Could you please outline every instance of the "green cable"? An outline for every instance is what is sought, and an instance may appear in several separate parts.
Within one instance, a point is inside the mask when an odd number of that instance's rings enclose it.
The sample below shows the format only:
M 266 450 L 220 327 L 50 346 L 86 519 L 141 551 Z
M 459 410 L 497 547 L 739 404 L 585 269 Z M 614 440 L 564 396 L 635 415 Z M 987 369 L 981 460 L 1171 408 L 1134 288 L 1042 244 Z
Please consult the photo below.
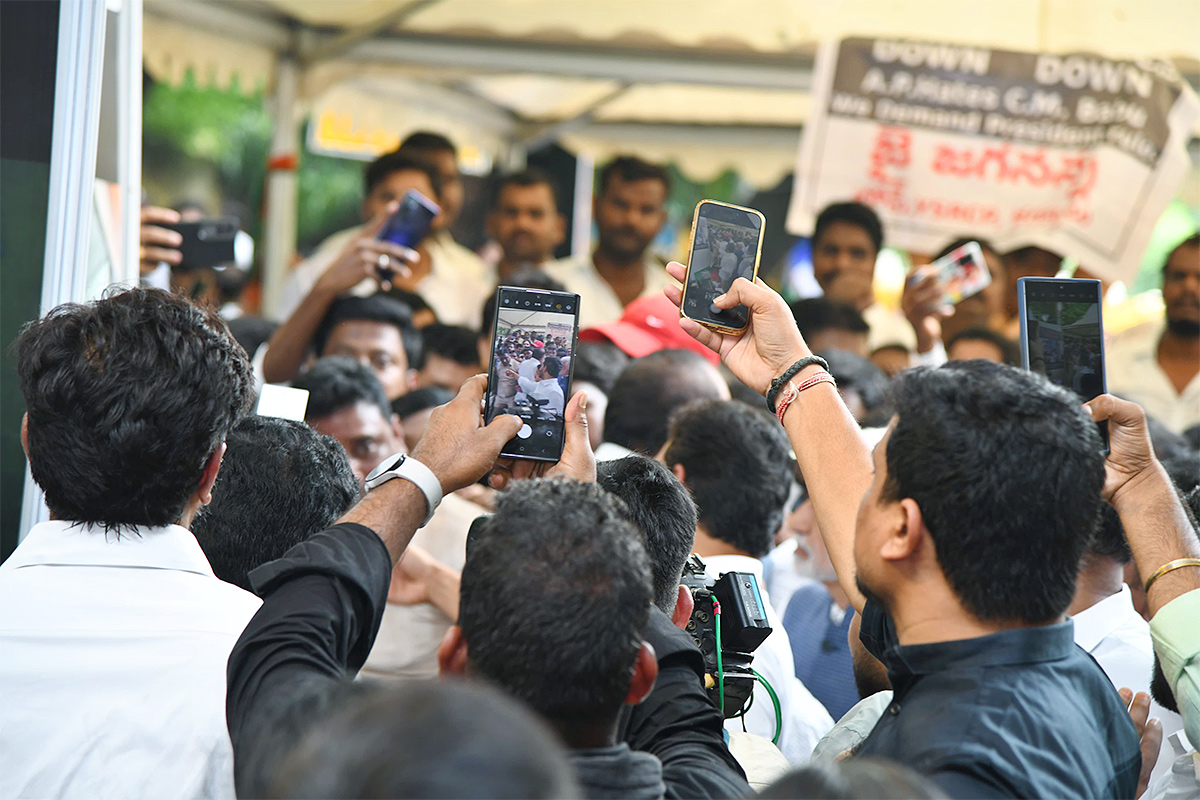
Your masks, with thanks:
M 750 669 L 754 676 L 767 690 L 774 706 L 776 721 L 776 729 L 775 734 L 772 740 L 773 744 L 778 745 L 782 727 L 782 720 L 781 705 L 778 697 L 775 691 L 769 682 L 759 673 L 756 670 Z
M 721 629 L 720 606 L 718 601 L 714 597 L 713 602 L 713 611 L 715 623 L 715 637 L 719 706 L 723 719 L 724 717 L 725 706 L 724 697 L 724 682 L 723 667 L 721 651 Z

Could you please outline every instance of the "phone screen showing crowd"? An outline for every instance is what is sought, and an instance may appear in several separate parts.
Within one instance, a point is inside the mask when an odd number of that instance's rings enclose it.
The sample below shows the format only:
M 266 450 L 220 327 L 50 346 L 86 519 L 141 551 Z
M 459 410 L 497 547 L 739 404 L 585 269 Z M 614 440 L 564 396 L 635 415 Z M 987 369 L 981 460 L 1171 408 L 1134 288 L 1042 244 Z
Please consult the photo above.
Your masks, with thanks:
M 498 290 L 495 330 L 493 335 L 486 417 L 489 422 L 498 414 L 513 414 L 523 421 L 517 436 L 505 445 L 502 454 L 521 458 L 554 461 L 561 456 L 564 438 L 564 410 L 570 395 L 571 362 L 576 342 L 579 298 L 576 294 L 504 288 Z
M 683 309 L 684 315 L 700 322 L 730 329 L 744 329 L 748 321 L 748 310 L 743 305 L 721 310 L 713 305 L 713 299 L 728 291 L 739 276 L 753 281 L 756 275 L 761 243 L 763 219 L 758 212 L 703 200 L 697 208 Z

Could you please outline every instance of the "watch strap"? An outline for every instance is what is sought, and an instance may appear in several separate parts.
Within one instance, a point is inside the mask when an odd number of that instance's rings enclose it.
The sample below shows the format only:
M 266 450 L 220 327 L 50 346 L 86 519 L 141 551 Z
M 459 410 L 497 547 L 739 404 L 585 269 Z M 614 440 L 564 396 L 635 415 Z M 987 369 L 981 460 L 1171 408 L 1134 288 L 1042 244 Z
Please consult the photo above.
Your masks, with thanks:
M 407 455 L 400 455 L 384 462 L 385 468 L 380 472 L 369 475 L 366 481 L 367 491 L 372 490 L 392 479 L 399 478 L 406 480 L 415 485 L 425 497 L 427 504 L 427 514 L 419 527 L 424 527 L 430 520 L 443 498 L 443 489 L 436 475 L 423 463 Z

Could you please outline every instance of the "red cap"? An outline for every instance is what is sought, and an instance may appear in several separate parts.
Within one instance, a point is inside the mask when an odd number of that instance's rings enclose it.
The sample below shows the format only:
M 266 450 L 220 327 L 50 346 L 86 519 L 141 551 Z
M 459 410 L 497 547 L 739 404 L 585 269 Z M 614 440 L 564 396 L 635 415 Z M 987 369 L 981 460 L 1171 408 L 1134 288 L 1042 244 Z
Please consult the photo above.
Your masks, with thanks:
M 715 365 L 719 363 L 719 356 L 682 330 L 679 324 L 680 318 L 679 309 L 661 293 L 654 293 L 638 299 L 626 307 L 621 320 L 605 323 L 580 331 L 578 338 L 582 342 L 610 342 L 632 358 L 638 358 L 663 349 L 685 349 L 699 353 Z

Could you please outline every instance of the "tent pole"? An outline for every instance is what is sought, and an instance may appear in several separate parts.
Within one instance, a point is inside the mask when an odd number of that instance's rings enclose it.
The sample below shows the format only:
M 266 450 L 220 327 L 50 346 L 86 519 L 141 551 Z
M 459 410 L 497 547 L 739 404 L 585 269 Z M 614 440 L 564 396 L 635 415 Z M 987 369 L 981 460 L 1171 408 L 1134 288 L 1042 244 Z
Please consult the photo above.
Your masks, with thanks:
M 287 279 L 291 260 L 295 250 L 297 227 L 299 146 L 299 128 L 296 111 L 300 71 L 298 61 L 292 55 L 281 55 L 277 61 L 275 87 L 272 99 L 273 129 L 266 182 L 262 253 L 263 315 L 269 318 L 274 316 L 283 286 Z

